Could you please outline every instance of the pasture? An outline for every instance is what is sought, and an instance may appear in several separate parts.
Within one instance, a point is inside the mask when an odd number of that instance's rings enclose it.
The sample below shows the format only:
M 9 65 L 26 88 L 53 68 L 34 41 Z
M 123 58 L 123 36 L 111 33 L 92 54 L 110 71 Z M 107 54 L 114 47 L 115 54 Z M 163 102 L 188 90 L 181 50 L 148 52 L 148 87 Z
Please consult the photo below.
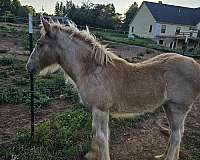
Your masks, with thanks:
M 35 110 L 36 114 L 36 126 L 35 141 L 31 140 L 29 129 L 30 122 L 29 103 L 29 78 L 25 69 L 25 65 L 29 54 L 25 51 L 28 47 L 27 41 L 26 28 L 22 28 L 5 25 L 0 27 L 0 106 L 0 125 L 1 129 L 0 134 L 0 159 L 10 159 L 16 157 L 21 160 L 57 160 L 59 159 L 82 160 L 84 155 L 89 149 L 91 138 L 91 115 L 84 106 L 78 103 L 78 96 L 76 91 L 70 83 L 65 84 L 63 76 L 60 72 L 52 74 L 47 77 L 36 77 L 35 81 L 36 85 L 36 106 Z M 139 160 L 152 159 L 156 155 L 161 154 L 165 149 L 168 138 L 165 134 L 161 133 L 158 122 L 162 124 L 167 124 L 166 119 L 162 108 L 155 112 L 146 114 L 142 116 L 127 120 L 117 119 L 111 119 L 110 122 L 111 133 L 110 138 L 110 145 L 111 159 L 116 160 L 126 160 L 135 159 Z M 181 154 L 180 156 L 182 160 L 199 160 L 200 147 L 200 107 L 196 107 L 200 104 L 197 102 L 186 120 L 185 133 L 181 147 Z M 154 54 L 148 53 L 135 53 L 138 62 L 145 59 L 153 56 L 157 53 L 155 50 Z M 121 44 L 110 44 L 115 52 L 121 47 L 127 48 L 127 52 L 130 52 L 129 46 Z M 58 96 L 62 94 L 66 100 L 60 100 Z M 39 35 L 38 31 L 34 37 L 35 41 Z M 114 37 L 111 33 L 106 35 L 110 37 Z

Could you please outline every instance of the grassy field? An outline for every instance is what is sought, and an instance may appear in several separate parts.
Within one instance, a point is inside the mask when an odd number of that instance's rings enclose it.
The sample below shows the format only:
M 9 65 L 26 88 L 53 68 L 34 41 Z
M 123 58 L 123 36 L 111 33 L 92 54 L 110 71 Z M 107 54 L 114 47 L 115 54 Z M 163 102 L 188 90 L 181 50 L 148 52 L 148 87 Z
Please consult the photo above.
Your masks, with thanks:
M 31 137 L 29 129 L 25 129 L 19 132 L 11 143 L 0 145 L 0 159 L 4 160 L 8 160 L 16 158 L 20 160 L 83 160 L 83 157 L 90 147 L 91 135 L 91 115 L 85 107 L 78 103 L 78 96 L 76 91 L 70 83 L 65 84 L 62 72 L 58 72 L 46 77 L 35 77 L 35 113 L 50 106 L 61 94 L 65 96 L 68 101 L 74 106 L 61 113 L 55 113 L 49 118 L 44 120 L 36 125 L 35 136 L 34 141 Z M 9 54 L 0 54 L 0 109 L 7 105 L 15 107 L 22 104 L 29 108 L 30 99 L 29 84 L 29 76 L 25 70 L 25 66 L 27 57 L 21 58 L 17 56 Z M 147 122 L 154 121 L 158 115 L 164 115 L 163 110 L 161 108 L 155 112 L 150 114 L 149 113 L 142 116 L 127 120 L 122 120 L 110 119 L 111 143 L 111 147 L 115 145 L 119 146 L 122 155 L 123 153 L 125 141 L 121 140 L 122 137 L 126 137 L 128 133 L 132 137 L 138 137 L 130 144 L 137 145 L 138 141 L 142 141 L 144 137 L 140 137 L 142 132 L 133 132 L 145 128 L 143 128 Z M 187 152 L 182 160 L 200 160 L 199 148 L 200 138 L 199 127 L 193 127 L 189 128 L 187 125 L 188 130 L 183 140 L 184 144 L 184 148 L 188 148 Z M 133 44 L 148 45 L 150 44 L 155 45 L 153 42 L 147 39 L 137 39 L 133 41 L 128 40 L 125 36 L 112 33 L 94 33 L 98 38 L 102 39 L 102 34 L 104 39 L 121 42 Z M 26 40 L 27 36 L 25 29 L 19 30 L 12 27 L 0 27 L 0 32 L 19 36 L 19 41 L 21 41 L 24 48 L 27 49 L 28 45 Z M 160 152 L 158 145 L 146 143 L 140 146 L 145 146 L 146 152 L 151 153 L 153 147 L 157 148 Z M 153 143 L 163 136 L 158 130 L 159 135 L 156 135 L 154 139 L 150 139 L 152 135 L 144 133 L 147 137 L 148 135 L 150 143 Z M 143 149 L 139 155 L 139 151 L 134 157 L 144 158 Z M 113 155 L 117 155 L 116 147 L 115 149 L 111 149 Z M 145 130 L 149 131 L 154 128 L 155 124 L 151 126 Z M 39 36 L 37 33 L 35 39 Z M 136 133 L 133 135 L 130 133 Z
M 11 55 L 5 56 L 0 55 L 0 65 L 1 63 L 0 70 L 0 87 L 1 85 L 0 92 L 0 105 L 9 103 L 10 104 L 19 104 L 24 103 L 29 104 L 29 76 L 26 70 L 25 69 L 26 60 L 22 60 L 17 58 L 17 57 Z M 59 74 L 53 74 L 46 77 L 40 77 L 35 79 L 36 89 L 35 97 L 36 99 L 36 106 L 39 107 L 48 105 L 49 100 L 53 99 L 57 97 L 61 94 L 63 94 L 67 97 L 70 97 L 75 98 L 72 88 L 73 86 L 69 84 L 65 84 L 65 81 L 62 73 L 57 73 Z M 74 97 L 71 96 L 73 95 Z
M 127 34 L 123 34 L 114 32 L 105 32 L 94 30 L 92 32 L 96 37 L 100 39 L 105 40 L 121 43 L 123 43 L 131 45 L 135 45 L 149 48 L 154 49 L 165 52 L 174 52 L 174 50 L 172 50 L 163 46 L 158 45 L 153 41 L 151 39 L 143 38 L 136 37 L 134 40 L 130 39 L 129 39 Z
M 74 108 L 60 114 L 53 115 L 50 119 L 38 124 L 36 127 L 35 137 L 33 141 L 29 130 L 17 133 L 15 141 L 13 141 L 11 145 L 0 147 L 0 157 L 5 160 L 9 159 L 13 156 L 21 160 L 25 160 L 29 159 L 34 160 L 53 160 L 69 158 L 70 159 L 77 159 L 85 154 L 89 149 L 91 137 L 91 115 L 83 106 L 78 103 L 78 95 L 71 84 L 65 84 L 65 82 L 62 73 L 57 73 L 44 77 L 37 77 L 35 80 L 35 108 L 35 112 L 40 109 L 48 107 L 53 99 L 62 94 L 69 100 L 75 104 Z M 20 59 L 12 55 L 0 55 L 0 105 L 10 104 L 14 105 L 23 104 L 29 105 L 30 100 L 29 89 L 29 76 L 25 69 L 26 60 Z M 126 123 L 127 127 L 133 126 L 135 122 L 140 122 L 146 118 L 150 118 L 148 114 L 143 117 L 138 117 L 137 119 L 124 121 L 116 120 L 112 120 L 111 130 L 117 128 L 122 124 Z M 110 135 L 114 138 L 115 134 Z
M 48 107 L 54 99 L 60 95 L 64 95 L 67 99 L 76 104 L 73 110 L 68 111 L 58 115 L 53 116 L 51 119 L 40 124 L 36 128 L 36 133 L 34 141 L 32 140 L 29 132 L 25 131 L 17 135 L 16 140 L 12 146 L 8 148 L 0 148 L 0 157 L 4 157 L 4 159 L 9 159 L 12 155 L 16 155 L 20 159 L 51 159 L 51 156 L 61 157 L 64 155 L 74 156 L 75 155 L 80 155 L 80 152 L 84 152 L 88 147 L 89 139 L 90 135 L 91 121 L 91 117 L 88 112 L 83 109 L 78 103 L 78 97 L 77 93 L 73 87 L 70 83 L 66 84 L 62 73 L 57 73 L 47 76 L 49 77 L 37 77 L 35 80 L 35 111 L 45 107 Z M 0 55 L 0 105 L 10 104 L 15 105 L 21 104 L 25 104 L 29 106 L 30 99 L 29 84 L 29 76 L 25 69 L 26 60 L 21 60 L 16 57 L 11 55 L 7 56 L 3 55 L 4 56 Z M 80 137 L 77 139 L 74 137 Z

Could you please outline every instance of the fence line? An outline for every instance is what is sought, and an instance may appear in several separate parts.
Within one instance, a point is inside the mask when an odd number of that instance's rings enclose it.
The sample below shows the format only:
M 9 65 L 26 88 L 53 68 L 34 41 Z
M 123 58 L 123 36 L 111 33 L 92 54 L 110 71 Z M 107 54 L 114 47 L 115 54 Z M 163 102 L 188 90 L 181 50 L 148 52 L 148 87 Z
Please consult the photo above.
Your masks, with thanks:
M 0 16 L 0 22 L 9 23 L 19 24 L 23 24 L 28 25 L 28 17 L 11 16 Z M 128 31 L 118 30 L 103 28 L 88 26 L 90 30 L 94 30 L 104 32 L 110 32 L 122 34 L 128 34 Z M 33 17 L 33 24 L 36 28 L 40 23 L 40 19 L 37 17 Z M 85 29 L 86 27 L 87 26 L 77 25 L 77 27 L 81 29 Z M 45 18 L 47 18 L 51 17 L 49 16 L 47 17 Z

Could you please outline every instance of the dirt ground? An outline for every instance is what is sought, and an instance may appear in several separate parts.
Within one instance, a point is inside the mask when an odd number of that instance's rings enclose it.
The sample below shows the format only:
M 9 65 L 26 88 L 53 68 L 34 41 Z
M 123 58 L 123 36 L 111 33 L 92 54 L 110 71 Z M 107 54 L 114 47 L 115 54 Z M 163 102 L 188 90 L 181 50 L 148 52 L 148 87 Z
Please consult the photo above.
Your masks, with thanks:
M 134 128 L 124 127 L 114 129 L 113 133 L 111 133 L 110 152 L 112 160 L 153 160 L 155 155 L 158 155 L 164 152 L 166 146 L 169 138 L 160 131 L 159 123 L 164 123 L 166 120 L 163 115 L 159 115 L 159 116 L 148 119 L 143 122 L 137 123 Z M 0 144 L 4 144 L 14 138 L 17 132 L 22 129 L 30 126 L 30 116 L 29 107 L 25 105 L 0 105 Z M 109 43 L 108 47 L 113 51 L 122 57 L 129 58 L 136 57 L 137 54 L 144 53 L 144 58 L 135 61 L 142 61 L 161 53 L 157 51 L 152 52 L 154 54 L 146 53 L 146 48 L 142 47 L 132 46 L 123 44 Z M 26 53 L 23 49 L 18 39 L 10 35 L 5 35 L 0 33 L 0 52 L 9 53 L 22 56 Z M 72 106 L 71 102 L 57 100 L 52 103 L 52 105 L 47 108 L 39 110 L 36 114 L 36 123 L 44 120 L 54 113 L 61 112 Z M 197 102 L 186 119 L 185 134 L 186 137 L 190 136 L 193 131 L 200 133 L 200 108 Z M 180 157 L 186 159 L 194 151 L 189 147 L 187 145 L 187 138 L 186 138 L 183 138 Z

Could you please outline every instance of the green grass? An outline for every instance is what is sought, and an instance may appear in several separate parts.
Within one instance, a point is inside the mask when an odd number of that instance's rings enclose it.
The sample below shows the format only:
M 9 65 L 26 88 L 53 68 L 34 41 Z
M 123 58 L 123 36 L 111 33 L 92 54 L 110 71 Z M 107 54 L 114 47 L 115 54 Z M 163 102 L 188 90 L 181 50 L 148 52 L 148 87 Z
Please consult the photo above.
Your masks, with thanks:
M 95 35 L 95 36 L 101 40 L 106 40 L 115 42 L 128 44 L 131 45 L 135 45 L 149 48 L 159 50 L 165 52 L 174 52 L 174 50 L 168 48 L 163 46 L 158 45 L 153 41 L 151 39 L 143 38 L 136 37 L 134 40 L 130 39 L 127 37 L 129 35 L 117 33 L 111 32 L 107 32 L 97 31 L 95 30 L 91 32 Z
M 21 27 L 20 29 L 18 26 L 18 28 L 11 26 L 0 26 L 0 33 L 4 33 L 4 36 L 6 36 L 6 34 L 10 34 L 14 37 L 15 37 L 19 38 L 19 42 L 20 41 L 22 46 L 25 50 L 29 50 L 29 36 L 27 28 Z M 38 39 L 40 37 L 40 33 L 39 31 L 35 31 L 33 35 L 33 41 L 34 45 L 35 43 Z
M 25 67 L 26 61 L 24 60 L 20 60 L 13 56 L 0 56 L 0 104 L 23 104 L 21 103 L 29 104 L 30 102 L 30 86 L 29 75 L 26 70 Z M 73 86 L 70 83 L 66 84 L 62 73 L 58 73 L 50 75 L 47 77 L 39 77 L 37 76 L 35 80 L 35 102 L 36 108 L 39 107 L 43 107 L 48 105 L 50 100 L 51 100 L 57 97 L 62 94 L 70 99 L 74 101 L 78 100 L 78 96 L 76 91 Z
M 27 131 L 22 132 L 17 135 L 16 140 L 10 147 L 4 148 L 0 147 L 0 155 L 4 160 L 11 159 L 12 155 L 16 157 L 21 160 L 29 160 L 27 159 L 34 160 L 54 160 L 67 158 L 69 159 L 74 158 L 78 156 L 82 156 L 88 151 L 90 143 L 91 135 L 91 115 L 83 109 L 74 108 L 76 109 L 64 113 L 52 116 L 49 120 L 42 123 L 38 124 L 36 128 L 34 141 L 31 137 L 30 133 Z
M 29 130 L 22 131 L 17 134 L 15 140 L 12 144 L 4 146 L 0 146 L 0 159 L 10 160 L 12 156 L 17 158 L 20 160 L 44 160 L 83 159 L 83 155 L 89 150 L 91 138 L 91 114 L 80 105 L 76 104 L 74 108 L 59 114 L 52 115 L 50 119 L 38 124 L 35 131 L 35 140 L 32 139 Z M 25 69 L 26 60 L 21 60 L 14 56 L 4 56 L 0 55 L 0 105 L 5 104 L 30 104 L 30 87 L 29 76 Z M 40 107 L 44 107 L 49 105 L 53 99 L 61 94 L 63 94 L 72 101 L 77 102 L 78 96 L 76 91 L 71 84 L 65 84 L 65 82 L 62 73 L 57 73 L 47 76 L 49 77 L 36 77 L 35 82 L 36 85 L 35 94 L 36 109 Z M 143 116 L 137 117 L 133 119 L 121 120 L 123 119 L 110 119 L 111 140 L 119 139 L 115 132 L 131 127 L 134 128 L 135 124 L 144 122 L 144 120 L 154 117 L 163 112 L 162 110 L 158 110 L 155 112 L 150 114 L 148 113 Z M 126 35 L 114 33 L 106 33 L 96 32 L 97 37 L 118 42 L 143 46 L 147 46 L 152 45 L 152 48 L 156 46 L 150 39 L 143 39 L 129 40 Z M 200 160 L 199 152 L 200 136 L 199 132 L 189 132 L 184 138 L 184 142 L 188 148 L 192 148 L 191 156 L 187 156 L 190 157 L 183 160 Z M 27 36 L 26 31 L 19 31 L 21 38 L 25 38 Z M 3 30 L 7 33 L 7 28 L 0 27 L 0 31 Z M 28 47 L 28 43 L 24 43 L 24 48 Z M 10 33 L 14 33 L 15 30 L 9 30 Z M 142 54 L 138 54 L 137 57 L 142 57 Z M 39 35 L 35 35 L 36 38 Z

